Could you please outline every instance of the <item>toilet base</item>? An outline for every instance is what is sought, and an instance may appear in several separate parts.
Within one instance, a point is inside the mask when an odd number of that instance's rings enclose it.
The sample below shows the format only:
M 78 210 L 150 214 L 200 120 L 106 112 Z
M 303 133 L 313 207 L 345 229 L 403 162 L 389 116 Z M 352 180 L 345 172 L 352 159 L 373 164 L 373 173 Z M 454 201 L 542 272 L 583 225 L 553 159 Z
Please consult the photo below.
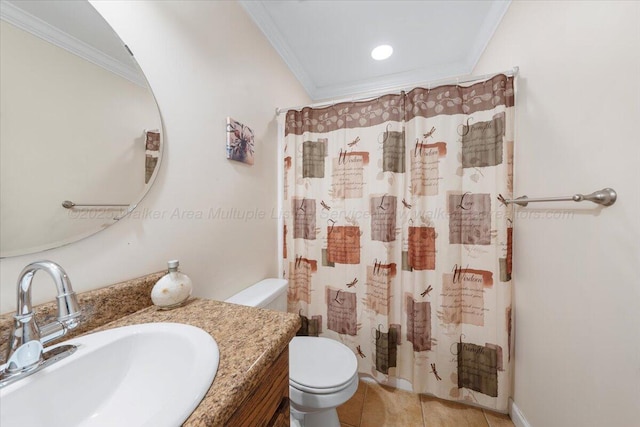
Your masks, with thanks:
M 304 413 L 297 411 L 292 407 L 290 408 L 291 418 L 291 426 L 310 427 L 340 427 L 340 424 L 336 408 L 328 409 L 311 413 Z M 297 421 L 297 425 L 293 423 Z

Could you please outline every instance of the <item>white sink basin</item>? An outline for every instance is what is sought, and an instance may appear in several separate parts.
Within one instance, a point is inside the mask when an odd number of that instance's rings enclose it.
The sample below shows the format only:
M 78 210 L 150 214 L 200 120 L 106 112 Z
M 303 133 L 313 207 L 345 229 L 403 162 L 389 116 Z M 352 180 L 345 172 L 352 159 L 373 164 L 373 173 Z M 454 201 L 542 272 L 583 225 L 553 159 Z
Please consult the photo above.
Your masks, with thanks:
M 0 390 L 0 427 L 58 426 L 63 427 L 125 426 L 174 427 L 181 425 L 195 409 L 210 387 L 218 368 L 219 350 L 215 340 L 203 330 L 192 326 L 172 323 L 152 323 L 118 328 L 75 338 L 60 344 L 73 344 L 79 346 L 75 353 L 30 376 L 11 384 Z

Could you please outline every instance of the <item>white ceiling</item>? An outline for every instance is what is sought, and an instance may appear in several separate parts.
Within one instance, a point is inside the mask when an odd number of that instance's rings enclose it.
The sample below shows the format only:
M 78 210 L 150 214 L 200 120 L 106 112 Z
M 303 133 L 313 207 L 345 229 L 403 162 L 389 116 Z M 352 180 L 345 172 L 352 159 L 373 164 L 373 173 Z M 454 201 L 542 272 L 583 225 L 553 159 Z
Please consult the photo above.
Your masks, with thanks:
M 313 100 L 342 97 L 390 88 L 408 86 L 448 77 L 470 74 L 510 4 L 510 0 L 454 1 L 408 1 L 264 0 L 245 0 L 240 3 L 279 53 Z M 371 49 L 380 44 L 391 44 L 394 50 L 393 56 L 385 61 L 374 61 L 370 55 Z

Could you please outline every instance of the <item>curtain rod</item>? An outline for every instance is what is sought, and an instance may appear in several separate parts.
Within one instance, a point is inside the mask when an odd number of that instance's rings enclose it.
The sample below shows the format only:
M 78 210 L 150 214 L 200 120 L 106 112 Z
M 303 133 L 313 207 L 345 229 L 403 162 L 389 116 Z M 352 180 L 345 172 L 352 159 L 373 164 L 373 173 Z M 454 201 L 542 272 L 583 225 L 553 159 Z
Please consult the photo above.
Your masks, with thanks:
M 496 75 L 502 74 L 515 77 L 519 71 L 519 67 L 515 66 L 508 70 L 500 72 L 476 76 L 457 77 L 441 79 L 392 89 L 384 89 L 374 92 L 368 96 L 336 99 L 307 105 L 283 108 L 276 108 L 276 116 L 289 110 L 299 110 L 303 108 L 313 108 L 324 107 L 346 102 L 355 102 L 371 100 L 377 98 L 382 95 L 386 94 L 385 91 L 389 91 L 393 92 L 406 89 L 426 86 L 431 87 L 454 83 L 461 84 L 478 81 L 486 80 Z

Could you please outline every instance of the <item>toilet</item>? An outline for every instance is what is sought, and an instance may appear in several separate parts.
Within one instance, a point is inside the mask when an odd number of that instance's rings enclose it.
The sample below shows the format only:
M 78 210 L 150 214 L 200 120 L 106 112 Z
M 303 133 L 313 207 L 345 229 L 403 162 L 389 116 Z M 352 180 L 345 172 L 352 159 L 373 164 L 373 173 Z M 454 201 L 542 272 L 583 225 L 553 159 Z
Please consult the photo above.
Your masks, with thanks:
M 292 426 L 311 427 L 340 427 L 336 408 L 351 398 L 357 390 L 358 384 L 357 359 L 352 350 L 340 342 L 322 337 L 295 336 L 289 345 L 289 394 Z M 287 279 L 265 279 L 224 301 L 230 303 L 287 312 Z

